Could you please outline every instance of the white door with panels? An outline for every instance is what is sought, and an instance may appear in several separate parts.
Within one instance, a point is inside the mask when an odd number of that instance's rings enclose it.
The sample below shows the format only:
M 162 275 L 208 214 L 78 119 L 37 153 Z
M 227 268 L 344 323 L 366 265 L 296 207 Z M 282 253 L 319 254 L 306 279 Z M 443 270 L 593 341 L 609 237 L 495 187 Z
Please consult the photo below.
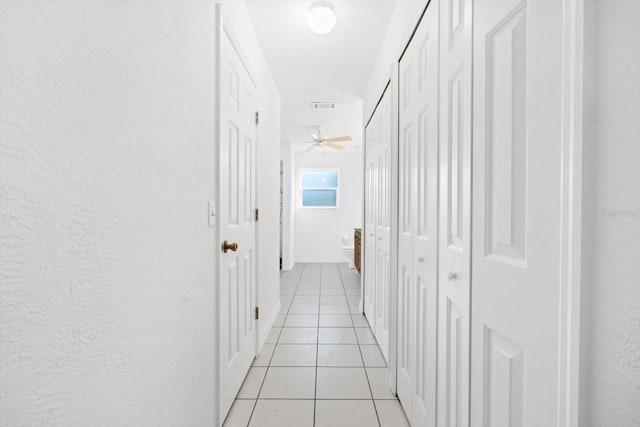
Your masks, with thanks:
M 366 139 L 365 162 L 366 169 L 365 184 L 365 259 L 364 282 L 364 304 L 365 314 L 386 360 L 389 358 L 390 298 L 390 261 L 391 193 L 391 99 L 390 90 L 386 89 L 366 128 Z
M 224 420 L 256 354 L 255 288 L 256 270 L 256 228 L 255 219 L 256 181 L 256 87 L 239 45 L 225 22 L 220 33 L 219 58 L 219 207 L 218 221 L 220 241 L 219 260 L 220 360 L 220 421 Z
M 438 16 L 438 1 L 432 1 L 399 64 L 399 91 L 400 113 L 399 119 L 400 199 L 399 212 L 400 228 L 399 256 L 398 383 L 397 388 L 399 397 L 412 426 L 436 426 L 437 322 L 438 222 L 438 125 L 438 51 L 439 47 Z
M 391 100 L 390 90 L 386 90 L 375 113 L 378 117 L 378 142 L 376 152 L 376 158 L 378 173 L 377 177 L 379 190 L 379 194 L 376 206 L 376 227 L 375 231 L 376 245 L 376 262 L 375 285 L 376 289 L 374 333 L 385 359 L 389 360 L 389 322 L 391 241 L 390 240 L 390 218 L 391 208 L 390 204 L 391 184 Z
M 375 150 L 378 144 L 378 136 L 377 121 L 371 120 L 365 129 L 365 177 L 364 200 L 365 205 L 364 214 L 364 222 L 363 239 L 364 255 L 362 259 L 363 265 L 363 302 L 364 314 L 368 318 L 373 332 L 374 326 L 375 288 L 374 284 L 376 263 L 375 258 L 375 244 L 376 218 L 375 211 L 379 194 L 379 190 L 377 186 L 377 179 L 378 173 Z
M 569 196 L 561 193 L 562 143 L 563 1 L 545 1 L 495 0 L 476 2 L 474 21 L 474 172 L 473 254 L 472 393 L 471 425 L 496 427 L 553 426 L 568 425 L 561 422 L 559 403 L 565 399 L 561 385 L 567 373 L 559 370 L 562 338 L 561 291 L 561 199 Z
M 472 146 L 471 142 L 472 110 L 472 26 L 473 1 L 469 0 L 441 0 L 440 5 L 440 66 L 439 129 L 440 151 L 439 213 L 438 362 L 438 427 L 463 427 L 469 425 L 470 301 L 471 277 L 471 166 Z

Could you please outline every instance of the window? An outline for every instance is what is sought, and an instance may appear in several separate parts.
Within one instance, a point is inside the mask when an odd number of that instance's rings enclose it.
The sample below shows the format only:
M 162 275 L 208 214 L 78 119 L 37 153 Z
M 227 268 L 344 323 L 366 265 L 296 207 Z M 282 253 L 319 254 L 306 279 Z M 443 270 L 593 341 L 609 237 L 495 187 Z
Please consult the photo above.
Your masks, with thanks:
M 313 208 L 338 208 L 339 175 L 339 169 L 324 170 L 316 169 L 301 169 L 300 178 L 300 182 L 302 193 L 302 207 Z

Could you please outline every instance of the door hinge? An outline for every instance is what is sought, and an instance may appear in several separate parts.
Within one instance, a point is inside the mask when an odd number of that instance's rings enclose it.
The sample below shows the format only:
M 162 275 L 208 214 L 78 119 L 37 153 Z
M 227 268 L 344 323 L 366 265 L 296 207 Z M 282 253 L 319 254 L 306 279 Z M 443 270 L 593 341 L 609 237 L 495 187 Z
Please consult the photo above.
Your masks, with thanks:
M 259 319 L 259 307 L 255 307 L 255 318 L 256 320 Z
M 255 123 L 258 124 L 259 124 L 259 117 L 260 119 L 259 113 L 260 112 L 256 111 L 255 116 Z
M 255 221 L 259 221 L 259 210 L 257 207 L 255 210 Z

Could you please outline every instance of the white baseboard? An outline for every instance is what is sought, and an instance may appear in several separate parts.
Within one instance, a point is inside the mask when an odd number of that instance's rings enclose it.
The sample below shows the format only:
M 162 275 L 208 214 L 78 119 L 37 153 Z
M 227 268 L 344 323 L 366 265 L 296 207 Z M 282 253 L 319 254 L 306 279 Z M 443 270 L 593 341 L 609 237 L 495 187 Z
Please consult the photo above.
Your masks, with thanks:
M 262 348 L 273 325 L 278 314 L 279 314 L 282 305 L 279 299 L 273 311 L 263 320 L 259 318 L 259 329 L 260 333 L 258 354 Z

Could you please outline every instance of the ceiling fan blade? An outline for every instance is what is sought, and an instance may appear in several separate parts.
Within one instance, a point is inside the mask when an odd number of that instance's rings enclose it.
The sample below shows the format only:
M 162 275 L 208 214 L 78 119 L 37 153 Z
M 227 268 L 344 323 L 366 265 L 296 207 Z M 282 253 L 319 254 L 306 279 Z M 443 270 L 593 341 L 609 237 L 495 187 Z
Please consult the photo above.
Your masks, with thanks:
M 348 136 L 342 136 L 338 137 L 334 137 L 326 139 L 327 142 L 345 142 L 352 141 L 352 137 Z
M 313 144 L 308 147 L 308 148 L 304 150 L 304 152 L 308 152 L 313 150 L 318 144 L 317 143 L 313 143 Z
M 325 145 L 329 147 L 333 148 L 337 150 L 342 150 L 346 148 L 346 146 L 340 144 L 336 144 L 332 142 L 327 142 L 329 141 L 325 142 Z

